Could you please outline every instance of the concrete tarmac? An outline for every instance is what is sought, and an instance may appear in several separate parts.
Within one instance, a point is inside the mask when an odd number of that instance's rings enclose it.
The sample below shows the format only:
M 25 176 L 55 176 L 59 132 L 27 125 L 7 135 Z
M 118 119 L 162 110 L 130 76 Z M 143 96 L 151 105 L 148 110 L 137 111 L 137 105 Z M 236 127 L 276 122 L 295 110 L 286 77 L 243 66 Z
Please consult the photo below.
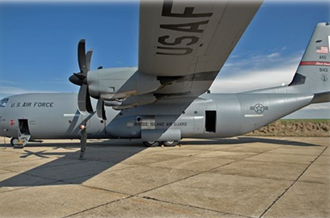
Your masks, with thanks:
M 330 138 L 302 138 L 240 137 L 227 139 L 199 140 L 186 139 L 181 142 L 182 146 L 170 147 L 156 147 L 146 148 L 137 141 L 123 141 L 89 140 L 86 153 L 86 160 L 79 160 L 79 140 L 47 140 L 42 143 L 32 143 L 21 149 L 13 149 L 0 138 L 0 217 L 141 217 L 231 217 L 290 217 L 330 217 L 330 152 L 329 148 Z

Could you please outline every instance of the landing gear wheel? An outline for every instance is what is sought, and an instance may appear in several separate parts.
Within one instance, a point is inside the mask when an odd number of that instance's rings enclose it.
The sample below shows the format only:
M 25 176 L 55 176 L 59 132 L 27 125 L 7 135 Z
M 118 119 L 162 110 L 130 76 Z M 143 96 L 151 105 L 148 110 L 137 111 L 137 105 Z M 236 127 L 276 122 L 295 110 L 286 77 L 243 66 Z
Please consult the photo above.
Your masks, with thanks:
M 10 143 L 12 147 L 16 146 L 14 145 L 18 143 L 18 139 L 16 138 L 11 138 Z
M 176 146 L 178 143 L 179 142 L 174 140 L 172 141 L 165 141 L 161 143 L 165 146 Z
M 16 148 L 17 147 L 24 147 L 20 145 L 19 142 L 18 138 L 12 137 L 14 138 L 11 138 L 10 142 L 11 146 Z
M 161 144 L 157 141 L 143 141 L 143 144 L 147 147 L 155 147 L 160 145 Z

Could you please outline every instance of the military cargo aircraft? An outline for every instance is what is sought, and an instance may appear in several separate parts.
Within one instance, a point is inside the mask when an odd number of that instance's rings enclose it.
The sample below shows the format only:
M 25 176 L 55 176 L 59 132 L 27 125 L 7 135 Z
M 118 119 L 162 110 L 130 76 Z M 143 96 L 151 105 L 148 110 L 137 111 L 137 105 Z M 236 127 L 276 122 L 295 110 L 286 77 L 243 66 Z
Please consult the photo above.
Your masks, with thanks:
M 330 101 L 330 68 L 329 55 L 330 27 L 329 23 L 318 23 L 291 83 L 284 86 L 233 94 L 212 94 L 207 92 L 215 78 L 261 5 L 262 1 L 247 2 L 225 1 L 193 2 L 165 0 L 153 2 L 140 2 L 139 41 L 139 59 L 137 68 L 90 69 L 92 50 L 85 51 L 85 39 L 78 42 L 78 60 L 80 72 L 72 75 L 69 80 L 80 87 L 79 94 L 25 94 L 8 97 L 0 100 L 0 136 L 11 137 L 12 146 L 25 146 L 30 140 L 45 139 L 80 139 L 80 124 L 86 125 L 88 138 L 133 139 L 141 139 L 146 146 L 167 145 L 175 145 L 183 138 L 217 138 L 237 136 L 253 131 L 308 105 Z

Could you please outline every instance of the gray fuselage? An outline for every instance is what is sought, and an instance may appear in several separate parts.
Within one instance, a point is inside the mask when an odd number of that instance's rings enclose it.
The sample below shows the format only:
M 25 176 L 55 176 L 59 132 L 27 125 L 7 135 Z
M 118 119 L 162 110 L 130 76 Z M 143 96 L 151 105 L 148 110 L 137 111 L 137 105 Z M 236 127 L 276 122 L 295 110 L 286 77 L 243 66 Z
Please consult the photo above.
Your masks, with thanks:
M 87 121 L 88 138 L 142 138 L 142 140 L 152 140 L 144 133 L 151 132 L 170 132 L 180 138 L 215 138 L 237 136 L 252 131 L 291 113 L 311 103 L 314 95 L 294 93 L 282 93 L 278 91 L 274 94 L 264 93 L 263 91 L 237 94 L 205 94 L 196 99 L 182 98 L 176 98 L 163 99 L 153 104 L 120 111 L 114 110 L 110 107 L 106 108 L 107 120 L 99 120 L 95 114 L 81 114 L 77 108 L 77 94 L 29 94 L 10 96 L 5 106 L 0 107 L 0 135 L 7 137 L 17 137 L 20 132 L 28 131 L 32 139 L 71 139 L 80 138 L 79 125 Z M 94 106 L 97 103 L 93 101 Z

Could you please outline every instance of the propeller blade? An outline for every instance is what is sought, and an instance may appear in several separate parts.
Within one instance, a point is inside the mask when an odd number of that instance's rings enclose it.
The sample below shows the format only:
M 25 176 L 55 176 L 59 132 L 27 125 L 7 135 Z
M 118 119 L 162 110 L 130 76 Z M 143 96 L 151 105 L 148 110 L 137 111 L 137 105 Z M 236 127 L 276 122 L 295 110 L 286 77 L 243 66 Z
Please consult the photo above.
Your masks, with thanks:
M 106 120 L 107 119 L 106 116 L 104 104 L 104 100 L 103 99 L 99 99 L 97 103 L 97 115 L 99 119 L 101 119 Z
M 87 111 L 86 106 L 86 102 L 87 92 L 88 86 L 86 84 L 82 84 L 82 85 L 79 90 L 78 97 L 78 107 L 81 112 L 85 112 Z
M 93 108 L 91 102 L 89 93 L 88 89 L 88 85 L 84 84 L 83 83 L 79 91 L 78 96 L 78 107 L 81 112 L 84 112 L 93 113 Z
M 85 40 L 81 39 L 78 44 L 78 62 L 81 73 L 75 73 L 68 79 L 73 83 L 81 86 L 78 95 L 78 107 L 81 112 L 84 112 L 93 113 L 93 108 L 91 102 L 88 85 L 87 82 L 87 76 L 88 72 L 90 69 L 91 58 L 92 54 L 92 50 L 89 50 L 86 54 L 85 47 Z
M 86 63 L 87 71 L 90 71 L 91 59 L 93 50 L 91 49 L 87 52 L 86 57 Z
M 87 90 L 86 99 L 85 98 L 86 102 L 85 100 L 86 104 L 86 109 L 88 113 L 92 113 L 94 112 L 93 109 L 91 102 L 91 97 L 90 97 L 88 85 L 85 86 L 87 86 Z
M 78 62 L 80 70 L 85 76 L 87 76 L 87 72 L 88 72 L 86 64 L 86 59 L 85 44 L 85 40 L 83 39 L 81 39 L 78 44 Z

